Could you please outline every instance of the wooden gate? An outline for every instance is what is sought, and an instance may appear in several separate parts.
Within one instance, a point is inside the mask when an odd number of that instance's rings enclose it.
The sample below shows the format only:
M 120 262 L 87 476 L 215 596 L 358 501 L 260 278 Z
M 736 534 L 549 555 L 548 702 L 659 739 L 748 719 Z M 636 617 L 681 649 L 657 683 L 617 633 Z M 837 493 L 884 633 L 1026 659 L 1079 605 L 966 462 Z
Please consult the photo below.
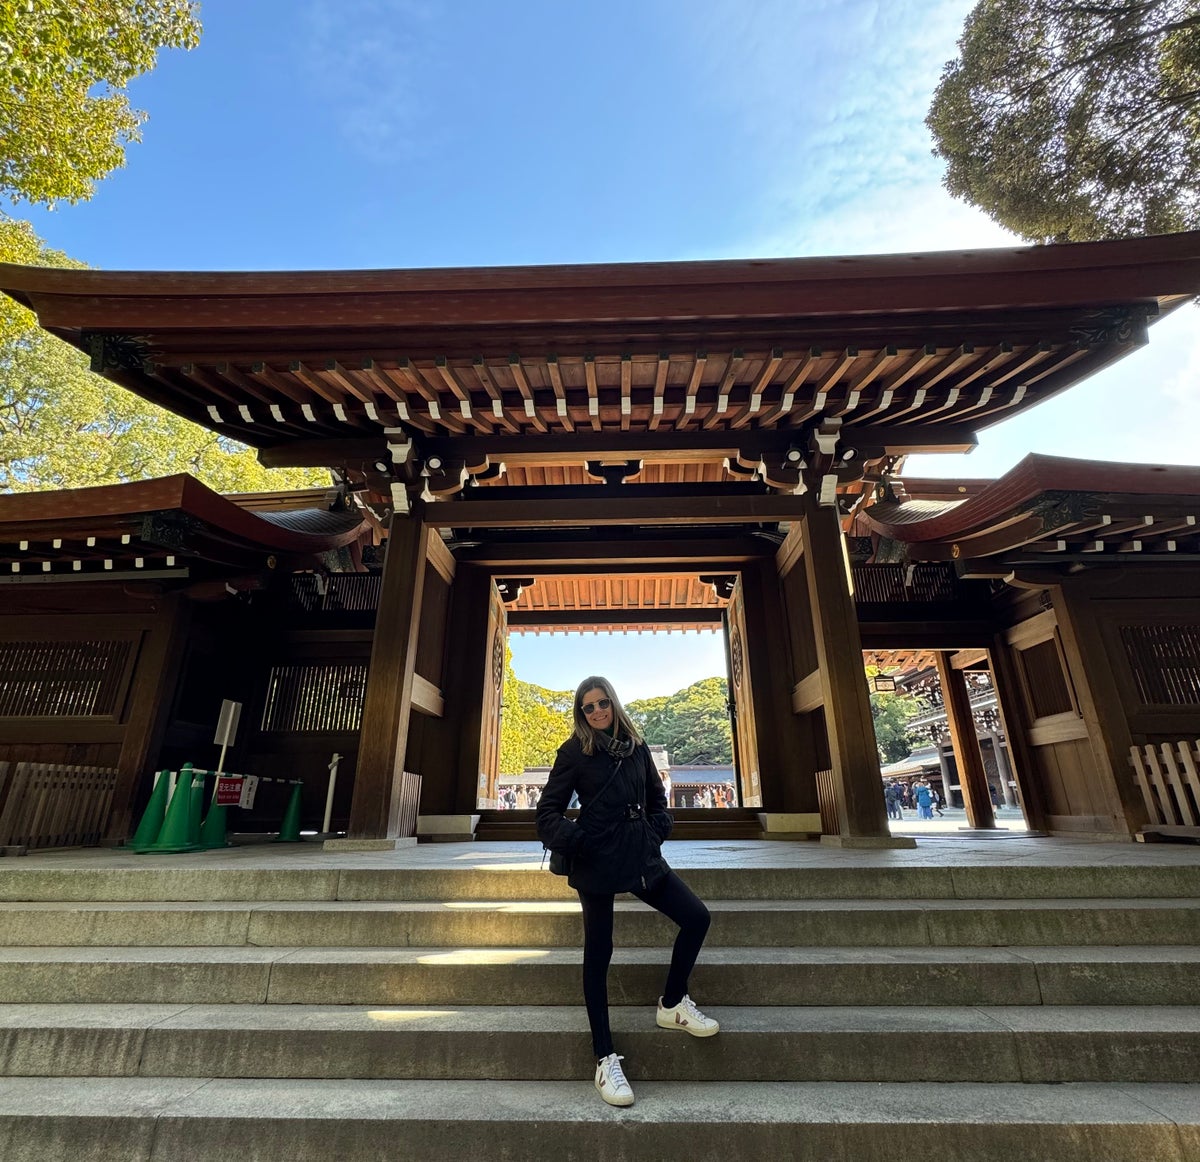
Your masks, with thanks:
M 742 581 L 740 577 L 735 585 L 726 613 L 727 621 L 729 672 L 729 685 L 736 766 L 739 779 L 742 807 L 762 807 L 758 748 L 753 698 L 747 655 L 748 646 Z

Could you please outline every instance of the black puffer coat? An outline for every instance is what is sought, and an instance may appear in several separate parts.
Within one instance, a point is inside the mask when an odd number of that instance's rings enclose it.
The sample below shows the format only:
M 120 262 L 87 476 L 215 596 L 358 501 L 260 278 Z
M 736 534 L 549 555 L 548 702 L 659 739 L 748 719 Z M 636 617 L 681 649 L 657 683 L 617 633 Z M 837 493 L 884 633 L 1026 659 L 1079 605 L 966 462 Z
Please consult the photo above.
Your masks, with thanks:
M 547 849 L 571 856 L 570 887 L 588 893 L 615 893 L 647 889 L 671 869 L 661 854 L 661 845 L 673 827 L 663 786 L 646 744 L 640 742 L 622 762 L 618 773 L 605 790 L 616 761 L 598 745 L 593 755 L 586 755 L 574 735 L 561 746 L 536 810 L 537 834 Z M 578 795 L 582 811 L 579 825 L 564 815 L 573 793 Z M 629 805 L 643 805 L 641 814 L 628 810 Z

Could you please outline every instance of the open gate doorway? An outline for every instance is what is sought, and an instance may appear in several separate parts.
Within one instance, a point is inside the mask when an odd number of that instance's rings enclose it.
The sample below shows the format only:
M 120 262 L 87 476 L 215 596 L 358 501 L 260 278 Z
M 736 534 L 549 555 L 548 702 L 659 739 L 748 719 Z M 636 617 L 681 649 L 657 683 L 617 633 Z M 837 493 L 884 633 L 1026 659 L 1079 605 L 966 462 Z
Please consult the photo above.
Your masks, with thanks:
M 1001 692 L 988 648 L 864 650 L 864 657 L 881 754 L 881 777 L 891 830 L 918 832 L 1005 831 L 1027 832 L 1028 828 L 1020 763 L 1014 759 Z
M 525 765 L 511 736 L 514 726 L 552 736 L 554 749 L 570 731 L 571 703 L 577 678 L 596 672 L 610 679 L 623 702 L 644 728 L 673 810 L 687 832 L 707 818 L 746 828 L 762 799 L 748 653 L 754 646 L 748 642 L 739 574 L 667 569 L 624 574 L 615 568 L 567 573 L 530 571 L 523 577 L 493 576 L 489 590 L 484 705 L 480 728 L 476 810 L 481 816 L 478 835 L 486 839 L 496 832 L 512 839 L 526 829 L 531 836 L 536 805 L 553 759 L 551 746 L 536 747 L 541 762 Z M 630 671 L 622 682 L 621 667 L 646 658 L 645 670 L 679 648 L 680 641 L 699 636 L 712 637 L 712 648 L 703 652 L 703 671 L 691 669 L 692 650 L 651 697 L 629 697 Z M 535 671 L 505 673 L 508 645 L 532 637 L 570 652 L 570 662 L 555 661 L 554 672 L 563 676 L 549 688 Z M 598 660 L 588 640 L 618 639 L 632 661 L 614 665 Z M 696 715 L 696 730 L 706 732 L 700 741 L 681 736 L 687 713 Z M 693 699 L 704 699 L 704 712 L 684 699 L 672 707 L 671 700 L 692 690 Z M 715 749 L 712 731 L 715 718 L 720 717 L 725 741 Z M 719 694 L 711 686 L 694 692 L 693 686 L 715 678 L 723 681 Z M 543 711 L 517 698 L 541 701 Z M 501 737 L 509 737 L 507 756 Z

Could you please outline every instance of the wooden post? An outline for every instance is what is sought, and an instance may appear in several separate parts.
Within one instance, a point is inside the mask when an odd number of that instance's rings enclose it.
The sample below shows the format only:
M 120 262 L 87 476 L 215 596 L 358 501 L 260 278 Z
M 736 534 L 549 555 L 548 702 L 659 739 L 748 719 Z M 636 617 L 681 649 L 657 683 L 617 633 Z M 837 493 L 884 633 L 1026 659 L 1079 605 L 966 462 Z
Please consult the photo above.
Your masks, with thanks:
M 989 661 L 1000 715 L 1008 748 L 1008 760 L 1018 787 L 1018 802 L 1028 829 L 1043 830 L 1046 824 L 1045 797 L 1036 774 L 1037 769 L 1028 740 L 1029 723 L 1015 670 L 1012 647 L 1005 642 L 1003 634 L 997 634 L 989 651 Z
M 788 659 L 786 612 L 774 562 L 769 559 L 745 565 L 742 570 L 743 609 L 747 635 L 746 654 L 752 677 L 751 688 L 755 704 L 752 717 L 757 740 L 763 810 L 793 813 L 817 813 L 819 806 L 815 776 L 815 750 L 811 720 L 794 715 L 791 704 L 792 679 Z
M 417 500 L 408 515 L 394 514 L 391 520 L 363 709 L 357 769 L 355 775 L 347 837 L 354 839 L 394 838 L 398 833 L 397 813 L 401 804 L 402 778 L 411 707 L 411 698 L 426 562 L 424 504 Z
M 431 813 L 470 815 L 477 810 L 478 784 L 483 739 L 485 686 L 488 671 L 489 605 L 493 582 L 489 571 L 479 566 L 459 565 L 456 572 L 451 605 L 451 623 L 447 633 L 446 708 L 445 722 L 456 731 L 457 758 L 453 784 L 445 787 L 439 799 L 424 809 Z
M 986 774 L 976 732 L 964 672 L 953 669 L 950 652 L 937 650 L 934 655 L 946 713 L 951 742 L 954 753 L 969 826 L 976 829 L 994 829 L 996 825 Z
M 874 727 L 865 676 L 857 612 L 849 586 L 840 525 L 835 507 L 818 506 L 811 490 L 804 497 L 804 558 L 831 761 L 840 837 L 890 840 Z
M 1000 779 L 1000 790 L 1003 797 L 1005 806 L 1019 806 L 1011 785 L 1012 779 L 1011 767 L 998 733 L 994 730 L 989 730 L 987 734 L 996 762 L 998 779 Z
M 130 693 L 109 817 L 102 831 L 103 840 L 112 843 L 125 840 L 132 833 L 132 810 L 142 780 L 147 777 L 161 747 L 183 658 L 191 606 L 183 597 L 172 593 L 161 598 L 156 617 L 141 641 Z

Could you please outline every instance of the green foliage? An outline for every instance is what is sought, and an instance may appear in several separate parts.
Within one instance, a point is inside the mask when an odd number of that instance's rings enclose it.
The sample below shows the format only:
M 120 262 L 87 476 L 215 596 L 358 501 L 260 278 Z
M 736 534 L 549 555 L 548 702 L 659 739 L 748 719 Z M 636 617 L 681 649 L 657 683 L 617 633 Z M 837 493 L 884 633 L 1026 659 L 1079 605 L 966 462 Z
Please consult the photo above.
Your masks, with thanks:
M 1200 228 L 1200 17 L 1195 0 L 1096 0 L 1075 4 L 1064 0 L 980 0 L 965 22 L 957 59 L 946 65 L 926 120 L 936 142 L 935 153 L 948 161 L 945 186 L 954 195 L 975 204 L 1008 229 L 1034 242 L 1069 241 L 1181 231 Z
M 50 203 L 60 200 L 74 202 L 91 196 L 95 182 L 123 164 L 126 143 L 138 140 L 145 113 L 131 108 L 125 90 L 130 81 L 153 68 L 160 48 L 193 48 L 199 41 L 198 5 L 185 0 L 0 0 L 0 187 L 13 202 Z
M 649 744 L 666 746 L 672 764 L 732 763 L 732 738 L 727 703 L 727 685 L 725 679 L 713 677 L 700 680 L 670 696 L 639 700 L 629 704 L 627 710 Z
M 511 664 L 511 649 L 506 648 L 500 739 L 499 772 L 506 774 L 519 774 L 527 768 L 552 765 L 557 749 L 573 731 L 572 710 L 574 691 L 554 691 L 517 679 Z
M 908 730 L 908 721 L 921 710 L 915 699 L 901 694 L 891 693 L 871 693 L 870 700 L 877 745 L 883 763 L 896 762 L 908 756 L 913 748 L 913 739 Z
M 148 402 L 90 372 L 84 355 L 39 328 L 31 312 L 0 295 L 0 490 L 15 491 L 84 487 L 189 472 L 220 492 L 297 488 L 328 483 L 328 473 L 311 470 L 267 470 L 258 463 L 253 452 Z M 0 216 L 0 261 L 57 266 L 82 266 L 44 247 L 28 224 Z

